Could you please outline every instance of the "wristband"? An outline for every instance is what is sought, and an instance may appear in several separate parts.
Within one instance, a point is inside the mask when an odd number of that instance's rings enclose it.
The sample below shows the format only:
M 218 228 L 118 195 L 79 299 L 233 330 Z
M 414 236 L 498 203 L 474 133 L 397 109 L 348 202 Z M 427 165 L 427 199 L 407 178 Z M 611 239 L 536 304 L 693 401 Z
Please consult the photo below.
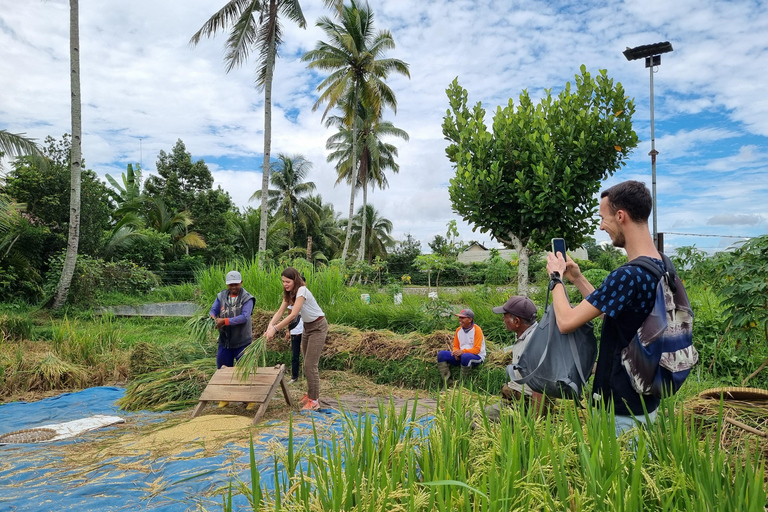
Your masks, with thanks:
M 551 272 L 550 277 L 549 290 L 553 290 L 557 283 L 562 284 L 565 289 L 565 285 L 560 276 L 559 272 Z

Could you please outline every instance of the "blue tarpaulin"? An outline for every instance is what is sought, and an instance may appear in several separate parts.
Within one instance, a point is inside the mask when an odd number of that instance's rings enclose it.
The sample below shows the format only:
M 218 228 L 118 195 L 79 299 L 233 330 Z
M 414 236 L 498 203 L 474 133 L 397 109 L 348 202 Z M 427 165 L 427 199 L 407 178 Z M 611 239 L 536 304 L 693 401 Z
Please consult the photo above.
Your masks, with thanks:
M 249 462 L 249 449 L 231 442 L 212 455 L 201 448 L 167 457 L 153 457 L 149 454 L 126 456 L 119 450 L 110 451 L 110 441 L 118 439 L 123 429 L 161 421 L 168 417 L 166 413 L 129 413 L 120 410 L 114 403 L 125 394 L 122 388 L 98 387 L 29 403 L 19 402 L 0 405 L 0 435 L 16 430 L 35 428 L 49 424 L 70 421 L 98 414 L 121 416 L 127 420 L 125 424 L 89 432 L 75 438 L 52 442 L 0 446 L 0 511 L 98 510 L 102 512 L 129 510 L 178 511 L 221 508 L 221 497 L 216 491 L 227 486 L 235 477 L 250 483 Z M 294 446 L 313 447 L 312 422 L 325 434 L 319 441 L 327 442 L 330 437 L 342 434 L 345 421 L 337 410 L 323 409 L 318 412 L 302 413 L 294 417 Z M 274 486 L 275 463 L 271 452 L 274 442 L 288 446 L 287 426 L 284 422 L 272 422 L 253 439 L 263 488 Z M 80 449 L 93 442 L 99 442 L 98 456 Z M 234 497 L 235 509 L 245 508 L 247 504 L 245 497 Z M 357 422 L 357 414 L 345 413 Z

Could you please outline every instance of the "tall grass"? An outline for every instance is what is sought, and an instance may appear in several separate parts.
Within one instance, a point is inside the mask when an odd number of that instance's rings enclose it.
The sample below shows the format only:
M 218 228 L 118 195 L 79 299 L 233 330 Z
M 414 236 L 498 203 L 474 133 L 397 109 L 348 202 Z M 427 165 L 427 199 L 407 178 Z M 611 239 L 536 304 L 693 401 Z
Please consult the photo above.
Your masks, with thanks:
M 244 482 L 234 490 L 246 494 L 252 510 L 483 511 L 534 510 L 625 511 L 721 510 L 763 511 L 766 505 L 763 461 L 758 453 L 748 451 L 736 456 L 721 449 L 716 431 L 705 431 L 676 412 L 670 401 L 659 411 L 657 421 L 644 430 L 632 430 L 617 438 L 611 412 L 599 409 L 578 409 L 571 404 L 564 405 L 559 414 L 543 418 L 523 409 L 507 409 L 499 424 L 490 423 L 482 412 L 483 403 L 456 392 L 440 408 L 425 434 L 425 426 L 416 420 L 415 411 L 381 406 L 376 420 L 368 414 L 345 420 L 343 433 L 324 440 L 316 427 L 313 431 L 314 446 L 296 448 L 291 426 L 286 449 L 260 464 L 274 467 L 274 492 L 260 481 L 259 464 L 251 464 L 251 486 Z M 224 509 L 231 509 L 231 496 L 225 499 Z

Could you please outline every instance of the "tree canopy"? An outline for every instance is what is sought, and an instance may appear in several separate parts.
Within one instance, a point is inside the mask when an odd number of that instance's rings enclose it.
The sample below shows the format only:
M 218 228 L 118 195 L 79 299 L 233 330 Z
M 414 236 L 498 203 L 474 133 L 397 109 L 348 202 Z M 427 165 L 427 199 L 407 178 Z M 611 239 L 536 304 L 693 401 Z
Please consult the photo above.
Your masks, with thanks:
M 571 248 L 578 246 L 598 227 L 595 216 L 599 202 L 597 197 L 602 181 L 619 170 L 638 141 L 631 122 L 635 102 L 625 96 L 624 89 L 602 70 L 593 78 L 583 65 L 574 85 L 568 82 L 559 94 L 554 97 L 549 89 L 536 105 L 526 91 L 521 92 L 517 106 L 511 98 L 506 106 L 497 108 L 490 131 L 485 123 L 485 110 L 479 102 L 471 109 L 467 106 L 468 94 L 455 79 L 447 90 L 449 108 L 444 118 L 443 133 L 449 143 L 445 153 L 456 168 L 456 175 L 450 180 L 449 193 L 454 210 L 482 233 L 489 232 L 508 247 L 516 249 L 520 257 L 518 283 L 524 291 L 527 286 L 527 259 L 534 249 L 545 247 L 551 237 L 563 237 Z

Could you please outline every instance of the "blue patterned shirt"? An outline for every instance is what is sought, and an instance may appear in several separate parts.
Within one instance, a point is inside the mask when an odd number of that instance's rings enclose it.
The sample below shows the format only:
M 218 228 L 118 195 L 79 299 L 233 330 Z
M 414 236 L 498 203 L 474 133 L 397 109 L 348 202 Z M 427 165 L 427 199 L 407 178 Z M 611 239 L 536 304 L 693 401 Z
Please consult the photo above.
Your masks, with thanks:
M 643 268 L 638 266 L 621 267 L 614 271 L 605 279 L 600 287 L 588 295 L 586 300 L 608 317 L 614 318 L 625 309 L 630 309 L 635 312 L 646 315 L 650 313 L 654 305 L 657 281 L 656 277 Z M 660 260 L 653 258 L 654 262 L 663 270 L 663 264 Z

